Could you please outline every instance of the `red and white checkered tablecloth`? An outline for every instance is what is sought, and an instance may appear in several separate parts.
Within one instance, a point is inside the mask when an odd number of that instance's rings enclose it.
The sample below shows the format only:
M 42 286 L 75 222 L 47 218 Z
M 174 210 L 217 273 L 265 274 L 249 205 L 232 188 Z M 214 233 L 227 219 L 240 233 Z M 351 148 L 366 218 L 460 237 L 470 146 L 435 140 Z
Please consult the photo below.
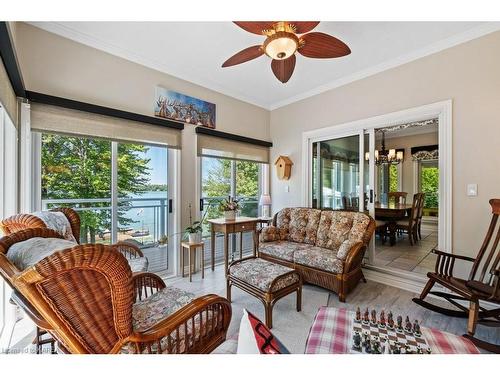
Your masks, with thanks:
M 339 309 L 331 307 L 321 307 L 317 313 L 310 331 L 306 344 L 305 354 L 341 354 L 352 353 L 350 346 L 352 331 L 354 312 L 343 309 Z M 422 327 L 422 334 L 431 349 L 433 354 L 479 354 L 478 350 L 472 342 L 466 338 L 434 329 Z

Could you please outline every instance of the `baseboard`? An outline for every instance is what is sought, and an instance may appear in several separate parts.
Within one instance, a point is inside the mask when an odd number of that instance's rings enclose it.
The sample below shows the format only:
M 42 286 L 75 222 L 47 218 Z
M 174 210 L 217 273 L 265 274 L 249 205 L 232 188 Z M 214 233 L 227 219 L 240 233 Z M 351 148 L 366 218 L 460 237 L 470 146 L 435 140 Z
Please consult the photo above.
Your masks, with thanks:
M 363 268 L 363 273 L 366 279 L 372 281 L 391 286 L 404 290 L 418 294 L 420 294 L 428 280 L 426 276 L 385 269 L 373 266 L 365 265 Z M 498 308 L 498 305 L 485 301 L 481 301 L 480 305 L 487 309 L 493 309 Z M 434 291 L 448 292 L 449 294 L 450 291 L 436 284 L 433 288 Z M 431 295 L 428 297 L 443 300 L 442 298 Z M 457 301 L 465 306 L 468 304 L 465 300 L 464 304 L 460 301 Z

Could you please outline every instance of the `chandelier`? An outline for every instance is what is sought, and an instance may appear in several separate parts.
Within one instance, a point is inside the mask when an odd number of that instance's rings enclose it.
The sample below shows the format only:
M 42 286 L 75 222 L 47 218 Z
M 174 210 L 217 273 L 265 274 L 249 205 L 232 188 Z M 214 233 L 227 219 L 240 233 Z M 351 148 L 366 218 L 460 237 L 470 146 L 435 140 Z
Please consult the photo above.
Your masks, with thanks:
M 396 151 L 395 149 L 391 149 L 387 150 L 385 147 L 385 133 L 386 132 L 382 131 L 382 146 L 381 150 L 375 150 L 375 164 L 378 165 L 389 164 L 396 165 L 403 161 L 403 151 Z M 365 152 L 365 160 L 369 162 L 369 152 Z

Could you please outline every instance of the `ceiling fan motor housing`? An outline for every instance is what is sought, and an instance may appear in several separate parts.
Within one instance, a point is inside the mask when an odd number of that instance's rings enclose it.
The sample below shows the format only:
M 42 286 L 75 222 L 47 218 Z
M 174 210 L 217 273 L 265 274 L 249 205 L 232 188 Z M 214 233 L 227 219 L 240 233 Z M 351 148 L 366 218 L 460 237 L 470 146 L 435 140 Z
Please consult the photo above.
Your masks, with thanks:
M 271 35 L 264 41 L 263 48 L 265 53 L 271 58 L 277 60 L 282 60 L 288 58 L 296 52 L 300 45 L 300 41 L 298 37 L 294 33 L 285 31 L 277 31 Z

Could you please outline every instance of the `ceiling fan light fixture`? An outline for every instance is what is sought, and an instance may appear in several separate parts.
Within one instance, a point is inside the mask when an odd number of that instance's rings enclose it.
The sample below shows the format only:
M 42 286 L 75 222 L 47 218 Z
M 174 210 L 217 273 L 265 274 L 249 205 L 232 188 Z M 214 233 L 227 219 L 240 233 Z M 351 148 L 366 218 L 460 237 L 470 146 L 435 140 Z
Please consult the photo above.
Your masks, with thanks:
M 264 43 L 263 47 L 266 54 L 271 58 L 275 60 L 283 60 L 288 58 L 296 52 L 299 46 L 299 39 L 295 34 L 287 32 L 276 32 L 276 33 L 268 37 Z

